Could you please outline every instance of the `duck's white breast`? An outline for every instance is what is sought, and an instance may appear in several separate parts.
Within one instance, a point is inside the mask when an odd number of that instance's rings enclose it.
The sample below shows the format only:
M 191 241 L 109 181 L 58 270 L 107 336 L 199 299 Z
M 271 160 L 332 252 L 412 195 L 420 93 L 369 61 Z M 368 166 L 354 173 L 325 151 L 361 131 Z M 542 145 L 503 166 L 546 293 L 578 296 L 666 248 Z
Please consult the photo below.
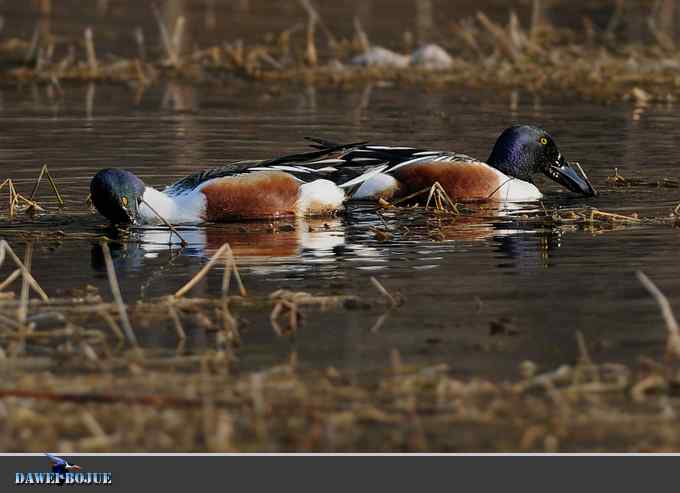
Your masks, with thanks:
M 511 202 L 522 202 L 533 201 L 541 199 L 543 195 L 534 184 L 515 178 L 510 177 L 496 170 L 499 175 L 499 179 L 502 183 L 490 198 L 497 200 Z
M 153 209 L 171 224 L 196 224 L 205 221 L 206 200 L 204 195 L 196 190 L 181 194 L 170 196 L 163 192 L 150 187 L 146 187 L 143 197 L 144 201 L 151 205 Z M 139 208 L 142 221 L 145 224 L 160 224 L 162 222 L 154 212 L 142 202 Z

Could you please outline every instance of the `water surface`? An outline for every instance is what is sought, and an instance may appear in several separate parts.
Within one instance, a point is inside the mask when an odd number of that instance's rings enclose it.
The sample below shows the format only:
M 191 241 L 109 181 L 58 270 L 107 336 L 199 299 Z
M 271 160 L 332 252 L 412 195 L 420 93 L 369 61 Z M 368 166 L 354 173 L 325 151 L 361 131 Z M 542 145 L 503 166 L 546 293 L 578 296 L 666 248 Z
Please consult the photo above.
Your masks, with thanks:
M 134 233 L 131 242 L 112 245 L 124 298 L 130 303 L 167 294 L 182 286 L 223 242 L 228 241 L 236 252 L 246 286 L 255 297 L 283 288 L 322 295 L 351 294 L 374 299 L 379 297 L 369 278 L 375 275 L 387 288 L 404 296 L 407 303 L 391 312 L 377 330 L 372 330 L 383 309 L 311 312 L 294 338 L 281 338 L 273 332 L 266 313 L 243 313 L 243 345 L 238 351 L 240 367 L 258 369 L 282 361 L 295 349 L 302 367 L 323 368 L 331 365 L 358 373 L 386 366 L 392 349 L 397 349 L 405 360 L 425 364 L 449 363 L 454 373 L 516 378 L 520 362 L 530 359 L 547 368 L 574 361 L 577 354 L 575 332 L 582 331 L 597 360 L 632 362 L 642 355 L 658 355 L 664 347 L 664 327 L 657 308 L 633 274 L 640 268 L 653 278 L 675 305 L 680 305 L 680 280 L 676 249 L 680 232 L 668 225 L 645 224 L 595 230 L 539 226 L 521 219 L 521 211 L 510 214 L 477 209 L 454 221 L 415 211 L 385 214 L 386 221 L 397 233 L 391 241 L 380 241 L 368 228 L 382 224 L 371 207 L 353 204 L 345 215 L 307 222 L 283 221 L 277 224 L 210 225 L 184 230 L 190 244 L 185 250 L 168 246 L 166 231 L 151 230 Z M 16 179 L 19 190 L 28 193 L 41 164 L 47 163 L 68 203 L 57 227 L 70 231 L 104 232 L 105 221 L 84 206 L 91 176 L 101 167 L 120 166 L 134 171 L 150 185 L 161 187 L 186 174 L 235 159 L 264 158 L 305 148 L 304 136 L 318 136 L 335 140 L 417 145 L 454 150 L 485 158 L 501 130 L 512 123 L 531 123 L 550 130 L 567 158 L 580 161 L 602 194 L 593 200 L 576 197 L 548 181 L 538 180 L 546 195 L 544 206 L 568 208 L 588 205 L 623 214 L 638 213 L 643 217 L 668 216 L 680 199 L 677 188 L 614 188 L 605 181 L 616 166 L 622 175 L 651 181 L 678 176 L 676 161 L 680 125 L 675 107 L 651 107 L 635 118 L 632 108 L 535 99 L 521 94 L 515 110 L 505 98 L 393 87 L 369 87 L 353 92 L 287 86 L 278 92 L 242 83 L 221 87 L 192 87 L 171 83 L 148 90 L 141 99 L 127 88 L 116 86 L 66 87 L 63 98 L 50 98 L 44 87 L 4 88 L 0 112 L 2 176 Z M 51 295 L 92 283 L 108 298 L 110 294 L 98 245 L 83 239 L 39 244 L 32 263 L 35 276 Z M 164 329 L 139 329 L 144 346 L 175 348 L 174 333 Z M 197 288 L 196 295 L 218 296 L 222 275 L 218 268 Z M 189 351 L 200 351 L 211 343 L 203 331 L 189 324 Z M 0 234 L 24 225 L 21 217 L 18 224 L 1 220 Z M 56 204 L 44 188 L 44 203 L 54 210 Z M 504 334 L 491 334 L 498 323 L 510 329 Z M 23 243 L 12 240 L 18 251 L 23 251 Z

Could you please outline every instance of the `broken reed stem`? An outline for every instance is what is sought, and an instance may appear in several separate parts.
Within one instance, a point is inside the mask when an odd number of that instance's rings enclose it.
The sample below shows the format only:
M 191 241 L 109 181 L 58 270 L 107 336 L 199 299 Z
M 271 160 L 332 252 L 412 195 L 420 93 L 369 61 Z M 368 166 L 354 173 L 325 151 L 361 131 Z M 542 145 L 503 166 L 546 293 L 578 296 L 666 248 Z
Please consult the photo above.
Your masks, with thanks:
M 13 218 L 16 216 L 17 194 L 12 180 L 11 179 L 8 181 L 8 185 L 10 193 L 10 217 Z
M 223 263 L 224 269 L 222 280 L 221 293 L 224 300 L 228 294 L 230 285 L 232 266 L 233 263 L 230 258 L 226 257 L 225 258 Z
M 15 281 L 21 274 L 21 269 L 17 269 L 11 273 L 1 284 L 0 282 L 0 291 L 4 290 L 7 287 Z
M 446 205 L 448 205 L 454 213 L 458 214 L 459 213 L 458 209 L 456 205 L 450 198 L 444 189 L 439 182 L 435 182 L 431 187 L 425 207 L 426 210 L 429 206 L 430 202 L 434 197 L 435 203 L 435 210 L 442 211 L 446 210 Z
M 189 281 L 175 293 L 174 297 L 179 298 L 186 294 L 189 291 L 199 282 L 203 279 L 216 263 L 220 261 L 225 254 L 226 258 L 224 261 L 229 263 L 230 269 L 236 279 L 241 296 L 246 296 L 247 293 L 240 277 L 233 254 L 229 244 L 226 243 L 220 247 L 201 270 Z M 223 279 L 223 288 L 228 284 Z
M 180 58 L 182 42 L 185 24 L 185 16 L 179 16 L 176 21 L 175 26 L 173 31 L 172 42 L 173 50 L 175 58 L 173 65 L 180 65 Z
M 370 49 L 370 43 L 367 35 L 362 25 L 358 16 L 354 16 L 354 27 L 356 34 L 358 42 L 362 52 L 365 53 Z
M 619 214 L 606 212 L 601 211 L 597 209 L 592 209 L 589 219 L 590 222 L 594 222 L 595 217 L 599 216 L 607 218 L 611 218 L 613 220 L 617 220 L 632 222 L 638 222 L 642 221 L 639 218 L 627 216 Z
M 147 206 L 163 223 L 166 226 L 171 230 L 171 233 L 173 233 L 180 239 L 180 243 L 182 247 L 189 245 L 185 240 L 173 225 L 172 225 L 146 201 L 142 197 L 141 202 Z
M 16 198 L 17 202 L 20 200 L 22 201 L 28 206 L 26 210 L 28 211 L 32 208 L 36 210 L 43 211 L 44 213 L 45 209 L 38 204 L 38 203 L 26 198 L 22 195 L 20 194 L 16 194 Z
M 174 50 L 172 40 L 167 28 L 164 22 L 156 4 L 154 3 L 152 6 L 152 11 L 158 26 L 161 37 L 161 40 L 169 62 L 174 65 L 178 58 Z
M 134 37 L 137 45 L 138 51 L 138 55 L 139 61 L 145 62 L 146 58 L 146 51 L 144 33 L 143 29 L 141 27 L 137 27 L 134 31 Z
M 303 7 L 307 12 L 311 22 L 312 21 L 320 26 L 326 37 L 329 45 L 333 49 L 337 44 L 335 37 L 330 30 L 326 25 L 318 12 L 312 4 L 310 0 L 298 0 Z
M 307 44 L 305 58 L 306 61 L 309 66 L 314 67 L 318 65 L 318 58 L 315 40 L 317 18 L 310 16 L 307 27 Z
M 45 292 L 40 286 L 23 263 L 14 252 L 7 242 L 6 240 L 0 240 L 0 266 L 3 264 L 6 253 L 10 256 L 14 262 L 21 270 L 22 274 L 27 281 L 36 293 L 41 297 L 43 301 L 49 301 L 49 298 Z
M 405 202 L 411 199 L 429 192 L 430 190 L 431 192 L 432 187 L 427 187 L 418 191 L 399 199 L 391 203 L 393 204 L 390 205 L 397 205 L 401 203 Z
M 247 296 L 247 292 L 243 283 L 239 272 L 237 266 L 235 258 L 233 252 L 227 243 L 228 251 L 231 261 L 231 267 L 233 270 L 233 274 L 236 280 L 238 287 L 240 295 L 244 297 Z
M 375 277 L 371 276 L 370 281 L 378 290 L 390 303 L 393 308 L 399 305 L 394 297 Z
M 125 339 L 125 336 L 119 325 L 118 325 L 113 317 L 104 309 L 101 309 L 96 311 L 97 314 L 101 316 L 110 328 L 116 337 L 121 341 Z
M 181 322 L 179 315 L 173 303 L 172 296 L 169 297 L 168 307 L 170 314 L 171 318 L 173 321 L 178 339 L 181 340 L 186 340 L 186 333 Z
M 46 164 L 44 164 L 37 179 L 33 189 L 29 197 L 32 202 L 38 190 L 38 189 L 45 174 L 51 187 L 54 192 L 60 207 L 64 207 L 64 202 L 62 197 L 58 189 L 56 184 L 51 175 Z
M 17 318 L 20 324 L 24 325 L 26 321 L 28 313 L 29 285 L 28 279 L 25 275 L 22 280 L 20 299 L 20 304 L 17 313 Z M 30 272 L 32 260 L 32 255 L 33 245 L 30 241 L 26 246 L 24 261 L 25 269 Z
M 92 28 L 88 27 L 85 30 L 85 42 L 87 55 L 88 65 L 92 76 L 96 76 L 98 73 L 98 65 L 94 45 Z
M 638 279 L 653 297 L 657 303 L 661 311 L 663 317 L 666 323 L 666 327 L 668 331 L 667 352 L 677 357 L 680 357 L 680 328 L 674 315 L 668 299 L 648 276 L 643 271 L 637 271 L 636 275 Z
M 582 363 L 590 367 L 594 366 L 593 362 L 588 351 L 587 345 L 583 333 L 577 330 L 576 335 L 577 344 L 579 349 L 579 356 Z
M 240 333 L 239 333 L 236 320 L 231 313 L 229 307 L 229 301 L 227 297 L 223 297 L 221 309 L 222 309 L 223 329 L 230 339 L 232 343 L 236 345 L 240 345 Z
M 114 300 L 117 306 L 123 329 L 126 335 L 128 340 L 132 345 L 137 346 L 137 340 L 129 320 L 126 307 L 124 305 L 110 251 L 107 242 L 101 242 L 100 244 L 103 252 L 110 286 Z

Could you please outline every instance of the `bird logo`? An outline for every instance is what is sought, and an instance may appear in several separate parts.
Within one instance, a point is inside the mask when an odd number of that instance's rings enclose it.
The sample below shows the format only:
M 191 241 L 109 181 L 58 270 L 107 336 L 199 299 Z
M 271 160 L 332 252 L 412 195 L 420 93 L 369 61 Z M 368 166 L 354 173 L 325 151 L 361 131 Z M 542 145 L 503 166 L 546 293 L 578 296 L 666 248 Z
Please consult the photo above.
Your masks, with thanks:
M 80 466 L 73 464 L 71 464 L 66 460 L 58 456 L 48 453 L 44 454 L 48 457 L 52 467 L 52 472 L 58 474 L 64 475 L 68 472 L 76 472 L 81 470 Z

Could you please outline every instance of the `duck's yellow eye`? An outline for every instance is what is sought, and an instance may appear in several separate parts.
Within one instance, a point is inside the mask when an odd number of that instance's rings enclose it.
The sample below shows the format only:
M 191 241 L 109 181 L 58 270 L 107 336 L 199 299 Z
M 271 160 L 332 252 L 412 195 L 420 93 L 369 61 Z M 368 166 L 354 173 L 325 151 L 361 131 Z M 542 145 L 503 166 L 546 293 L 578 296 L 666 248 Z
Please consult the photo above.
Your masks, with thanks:
M 123 196 L 121 200 L 122 200 L 122 203 L 124 207 L 127 207 L 128 205 L 128 198 L 125 196 Z
M 547 138 L 543 137 L 541 137 L 540 140 L 540 142 L 542 145 L 546 145 L 548 142 Z

